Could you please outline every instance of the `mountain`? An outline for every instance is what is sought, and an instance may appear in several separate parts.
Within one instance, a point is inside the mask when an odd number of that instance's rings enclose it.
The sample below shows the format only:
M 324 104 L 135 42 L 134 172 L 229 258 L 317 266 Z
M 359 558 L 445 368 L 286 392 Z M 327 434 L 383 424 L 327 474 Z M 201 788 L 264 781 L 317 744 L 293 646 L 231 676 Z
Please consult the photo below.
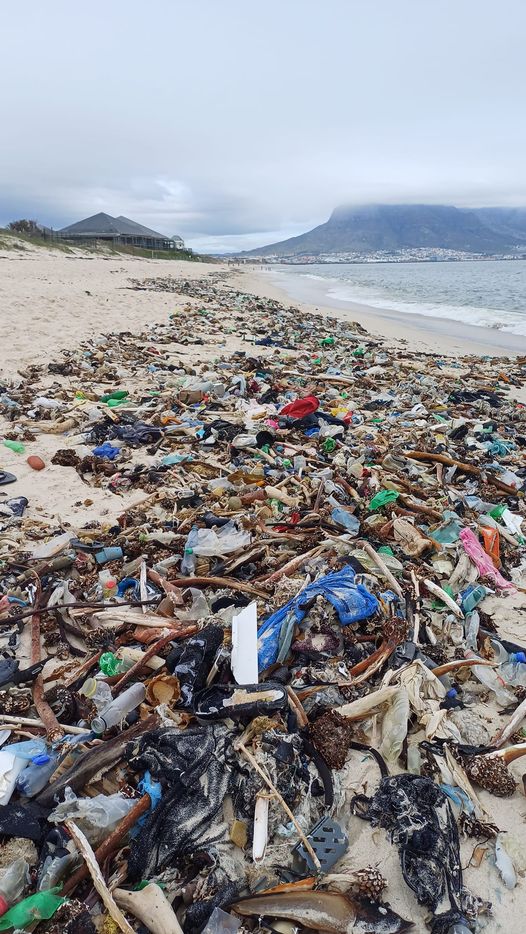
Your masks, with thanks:
M 526 245 L 526 209 L 507 209 L 503 208 L 468 210 L 450 206 L 430 205 L 369 205 L 360 207 L 341 206 L 335 209 L 327 222 L 299 236 L 250 251 L 244 255 L 261 256 L 271 255 L 285 256 L 312 255 L 332 253 L 371 253 L 381 251 L 394 252 L 415 249 L 438 249 L 487 254 L 511 252 L 522 243 Z
M 505 208 L 497 207 L 495 208 L 480 208 L 473 211 L 485 225 L 498 232 L 504 235 L 509 239 L 522 243 L 526 242 L 526 208 Z

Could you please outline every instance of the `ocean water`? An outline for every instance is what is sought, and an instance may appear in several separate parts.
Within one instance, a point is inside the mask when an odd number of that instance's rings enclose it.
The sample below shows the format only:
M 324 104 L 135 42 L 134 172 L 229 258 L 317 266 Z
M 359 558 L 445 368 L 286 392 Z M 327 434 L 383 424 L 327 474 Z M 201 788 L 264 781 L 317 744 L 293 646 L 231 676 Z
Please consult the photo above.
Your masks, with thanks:
M 274 267 L 280 276 L 305 277 L 304 284 L 309 280 L 316 280 L 323 289 L 323 294 L 328 298 L 358 303 L 381 309 L 392 309 L 399 312 L 453 320 L 469 325 L 494 329 L 522 336 L 526 335 L 526 260 L 490 261 L 370 264 L 320 264 Z

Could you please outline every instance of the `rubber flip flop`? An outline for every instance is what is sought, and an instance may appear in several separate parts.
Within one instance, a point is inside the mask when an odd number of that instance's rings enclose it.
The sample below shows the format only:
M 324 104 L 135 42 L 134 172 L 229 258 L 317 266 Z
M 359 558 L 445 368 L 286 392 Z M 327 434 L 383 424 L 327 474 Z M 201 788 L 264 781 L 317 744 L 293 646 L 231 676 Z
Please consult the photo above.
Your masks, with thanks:
M 0 486 L 9 484 L 14 482 L 18 479 L 16 476 L 4 470 L 0 470 Z

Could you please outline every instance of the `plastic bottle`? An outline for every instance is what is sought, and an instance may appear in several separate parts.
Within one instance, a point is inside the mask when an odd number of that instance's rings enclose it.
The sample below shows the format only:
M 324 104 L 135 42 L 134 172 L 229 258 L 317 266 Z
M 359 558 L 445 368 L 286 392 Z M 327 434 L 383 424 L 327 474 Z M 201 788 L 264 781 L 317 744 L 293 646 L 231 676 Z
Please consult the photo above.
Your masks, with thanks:
M 467 615 L 464 621 L 464 625 L 466 636 L 466 645 L 468 649 L 476 650 L 477 646 L 477 639 L 480 623 L 480 618 L 477 611 L 473 611 Z
M 28 881 L 28 875 L 29 865 L 24 858 L 19 858 L 9 866 L 0 879 L 0 916 L 2 916 L 9 910 L 10 906 L 18 901 L 23 893 Z
M 79 694 L 83 694 L 87 698 L 92 701 L 96 708 L 98 714 L 110 705 L 113 700 L 110 686 L 104 681 L 98 680 L 95 678 L 88 678 L 79 690 Z
M 91 727 L 93 731 L 98 734 L 102 734 L 107 730 L 119 723 L 145 699 L 145 686 L 141 683 L 134 684 L 115 699 L 109 706 L 105 708 L 101 715 L 96 717 L 92 720 Z
M 466 615 L 472 612 L 481 601 L 486 597 L 489 592 L 485 586 L 481 584 L 471 585 L 461 594 L 462 601 L 461 605 L 463 611 Z
M 103 564 L 123 558 L 123 550 L 118 546 L 111 546 L 102 549 L 98 552 L 95 553 L 95 559 L 98 564 Z
M 190 576 L 194 576 L 196 560 L 193 550 L 197 544 L 199 539 L 198 530 L 197 526 L 194 525 L 190 531 L 185 544 L 184 552 L 180 570 L 183 575 Z
M 3 441 L 4 446 L 9 449 L 16 453 L 25 453 L 25 447 L 23 443 L 7 439 Z
M 506 689 L 498 675 L 493 668 L 480 665 L 474 665 L 471 669 L 473 676 L 482 684 L 487 688 L 495 693 L 497 703 L 504 707 L 512 705 L 516 705 L 517 701 L 515 695 Z M 468 649 L 465 654 L 467 658 L 479 658 L 476 653 Z
M 62 760 L 69 754 L 70 748 L 78 743 L 83 742 L 92 738 L 91 734 L 88 729 L 85 734 L 64 736 L 60 744 L 60 748 L 35 757 L 30 765 L 20 773 L 16 781 L 16 787 L 19 793 L 29 798 L 33 797 L 44 788 Z
M 116 596 L 117 590 L 117 582 L 114 575 L 108 570 L 101 570 L 98 576 L 100 585 L 102 589 L 102 596 L 104 600 L 108 600 Z
M 505 684 L 513 686 L 526 686 L 526 654 L 522 651 L 515 653 L 510 653 L 507 661 L 502 664 L 499 669 L 499 676 Z

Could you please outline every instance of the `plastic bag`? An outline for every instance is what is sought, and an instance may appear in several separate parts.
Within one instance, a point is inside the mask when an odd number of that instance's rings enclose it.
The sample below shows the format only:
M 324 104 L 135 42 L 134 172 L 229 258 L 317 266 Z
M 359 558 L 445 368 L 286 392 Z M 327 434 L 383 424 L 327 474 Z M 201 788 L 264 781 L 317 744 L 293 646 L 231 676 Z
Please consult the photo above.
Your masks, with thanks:
M 202 934 L 236 934 L 239 930 L 241 926 L 241 921 L 217 907 L 216 907 L 212 913 Z
M 322 595 L 336 609 L 341 624 L 346 625 L 362 620 L 374 614 L 379 606 L 377 599 L 362 585 L 355 584 L 353 568 L 346 566 L 340 571 L 331 573 L 313 582 L 279 610 L 268 618 L 258 630 L 258 662 L 260 671 L 268 667 L 276 661 L 279 653 L 282 628 L 287 620 L 290 624 L 290 613 L 294 614 L 296 624 L 301 622 L 306 612 L 305 607 L 315 596 Z
M 206 618 L 211 615 L 210 607 L 204 594 L 196 588 L 188 588 L 192 599 L 192 605 L 187 609 L 183 609 L 175 608 L 174 613 L 175 617 L 179 620 L 188 621 L 195 621 Z
M 396 501 L 400 494 L 394 490 L 383 490 L 376 494 L 369 503 L 368 508 L 370 510 L 376 510 Z
M 382 725 L 382 742 L 380 748 L 381 755 L 389 762 L 394 763 L 399 757 L 407 734 L 410 712 L 409 697 L 405 688 L 401 687 L 394 696 L 392 701 L 384 717 Z
M 135 803 L 132 799 L 125 798 L 119 793 L 108 795 L 100 794 L 92 798 L 78 798 L 69 786 L 65 791 L 65 799 L 49 814 L 49 820 L 54 823 L 61 823 L 69 819 L 77 821 L 83 821 L 95 828 L 102 828 L 110 830 L 126 815 Z
M 11 908 L 0 919 L 0 931 L 20 928 L 24 929 L 36 921 L 51 918 L 59 908 L 67 899 L 59 896 L 58 888 L 40 892 L 28 897 Z
M 249 532 L 238 530 L 234 522 L 231 521 L 217 531 L 214 529 L 199 529 L 196 542 L 192 547 L 193 553 L 202 557 L 222 556 L 242 549 L 249 545 L 251 541 L 251 536 Z
M 499 589 L 503 590 L 516 591 L 516 586 L 504 579 L 500 573 L 495 567 L 491 559 L 486 553 L 481 546 L 473 532 L 468 528 L 463 528 L 460 534 L 460 538 L 467 554 L 470 559 L 477 567 L 481 576 L 490 578 Z

